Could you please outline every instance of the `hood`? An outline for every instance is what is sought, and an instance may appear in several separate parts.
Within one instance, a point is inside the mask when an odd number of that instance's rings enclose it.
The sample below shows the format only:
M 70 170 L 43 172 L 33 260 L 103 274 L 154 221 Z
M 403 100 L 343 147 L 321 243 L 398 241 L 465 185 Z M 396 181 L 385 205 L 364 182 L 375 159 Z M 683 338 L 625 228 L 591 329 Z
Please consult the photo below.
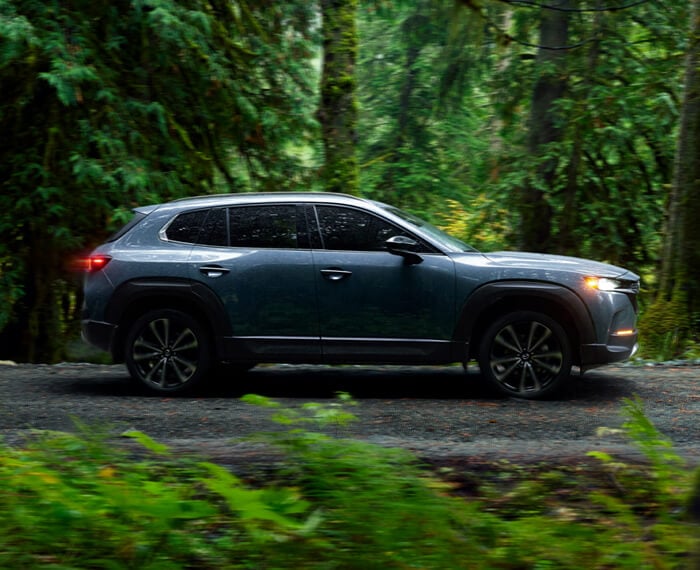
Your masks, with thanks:
M 623 278 L 631 280 L 638 279 L 637 275 L 623 268 L 608 264 L 586 259 L 559 255 L 523 252 L 510 252 L 505 251 L 482 254 L 495 265 L 512 268 L 525 267 L 532 269 L 536 268 L 557 270 L 572 271 L 585 275 L 613 278 Z

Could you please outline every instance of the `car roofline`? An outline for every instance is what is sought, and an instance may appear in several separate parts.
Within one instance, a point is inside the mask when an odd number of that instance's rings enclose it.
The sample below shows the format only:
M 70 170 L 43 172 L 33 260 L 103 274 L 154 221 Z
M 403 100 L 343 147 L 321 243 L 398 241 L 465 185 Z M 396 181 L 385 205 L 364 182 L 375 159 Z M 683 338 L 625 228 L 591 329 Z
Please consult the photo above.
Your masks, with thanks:
M 370 202 L 370 200 L 344 193 L 301 191 L 303 192 L 284 191 L 286 192 L 256 192 L 234 193 L 211 194 L 186 197 L 167 202 L 167 204 L 179 204 L 200 201 L 205 202 L 221 200 L 226 200 L 245 201 L 249 199 L 257 199 L 289 201 L 299 200 L 308 201 L 312 201 L 327 198 L 333 198 L 340 201 L 344 201 L 365 203 Z
M 133 211 L 149 214 L 157 209 L 162 211 L 186 207 L 210 207 L 218 205 L 244 205 L 248 203 L 313 203 L 326 202 L 341 205 L 360 205 L 374 209 L 378 208 L 378 203 L 372 200 L 341 193 L 302 191 L 304 192 L 287 192 L 263 192 L 214 194 L 186 197 L 162 203 L 136 207 Z

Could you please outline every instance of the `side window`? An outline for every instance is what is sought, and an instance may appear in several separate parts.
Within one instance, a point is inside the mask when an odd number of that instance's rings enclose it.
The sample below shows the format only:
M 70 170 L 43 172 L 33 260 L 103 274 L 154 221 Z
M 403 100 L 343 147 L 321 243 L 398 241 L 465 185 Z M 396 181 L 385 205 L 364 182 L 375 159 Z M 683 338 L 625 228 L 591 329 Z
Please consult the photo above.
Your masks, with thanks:
M 237 247 L 283 248 L 298 248 L 297 229 L 297 213 L 295 205 L 271 205 L 269 206 L 255 206 L 233 207 L 229 208 L 229 220 L 230 246 Z
M 168 240 L 187 243 L 197 243 L 200 231 L 208 212 L 207 210 L 199 210 L 179 214 L 170 224 L 167 228 L 165 234 Z
M 198 243 L 202 245 L 223 246 L 228 245 L 227 209 L 223 208 L 217 208 L 210 211 L 209 215 L 203 225 L 203 230 Z
M 401 229 L 369 213 L 350 208 L 334 206 L 317 206 L 318 222 L 324 248 L 332 250 L 382 251 L 386 249 L 384 243 L 387 239 L 396 235 L 407 235 Z

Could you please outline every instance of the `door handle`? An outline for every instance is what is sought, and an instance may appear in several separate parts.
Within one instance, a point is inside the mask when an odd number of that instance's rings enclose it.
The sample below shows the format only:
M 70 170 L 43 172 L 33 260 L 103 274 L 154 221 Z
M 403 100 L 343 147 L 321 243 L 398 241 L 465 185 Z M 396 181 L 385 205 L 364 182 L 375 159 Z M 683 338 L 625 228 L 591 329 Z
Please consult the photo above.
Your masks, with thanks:
M 217 265 L 206 265 L 200 267 L 199 271 L 206 276 L 212 278 L 217 278 L 229 272 L 230 270 L 221 266 Z
M 324 278 L 330 281 L 338 281 L 348 277 L 352 275 L 352 272 L 350 271 L 334 268 L 329 268 L 327 269 L 322 269 L 321 272 Z

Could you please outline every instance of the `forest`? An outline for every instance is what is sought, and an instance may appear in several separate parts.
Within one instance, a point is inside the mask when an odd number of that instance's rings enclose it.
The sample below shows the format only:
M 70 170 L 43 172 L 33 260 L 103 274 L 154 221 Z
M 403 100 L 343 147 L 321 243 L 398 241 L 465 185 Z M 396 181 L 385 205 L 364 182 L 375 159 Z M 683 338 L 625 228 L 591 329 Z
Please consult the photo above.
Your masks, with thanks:
M 69 342 L 79 336 L 82 278 L 75 261 L 129 219 L 131 208 L 190 195 L 229 192 L 316 190 L 339 191 L 385 201 L 423 216 L 482 251 L 517 249 L 581 256 L 622 265 L 643 276 L 640 327 L 643 355 L 654 360 L 682 357 L 696 351 L 700 323 L 700 223 L 700 110 L 700 0 L 252 0 L 0 0 L 0 358 L 24 362 L 56 362 L 70 357 Z

